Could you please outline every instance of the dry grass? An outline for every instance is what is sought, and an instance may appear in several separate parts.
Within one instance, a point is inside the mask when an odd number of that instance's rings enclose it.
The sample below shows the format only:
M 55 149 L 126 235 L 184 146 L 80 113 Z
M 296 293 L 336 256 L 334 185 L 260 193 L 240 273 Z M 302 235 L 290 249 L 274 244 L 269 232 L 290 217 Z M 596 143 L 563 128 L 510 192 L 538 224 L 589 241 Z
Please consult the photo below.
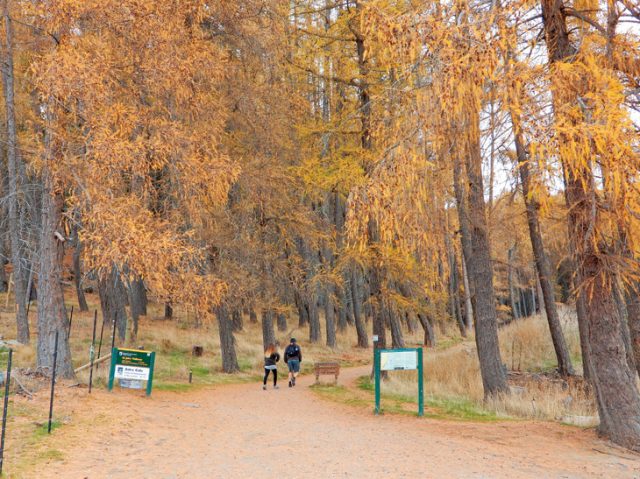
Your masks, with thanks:
M 595 417 L 597 413 L 593 397 L 580 381 L 563 381 L 551 379 L 547 373 L 556 367 L 555 356 L 545 317 L 541 315 L 512 323 L 499 331 L 500 346 L 503 360 L 509 369 L 524 372 L 509 382 L 514 386 L 510 395 L 484 402 L 479 365 L 473 338 L 469 338 L 461 344 L 445 350 L 427 351 L 425 358 L 425 393 L 431 401 L 471 401 L 479 408 L 505 417 L 510 416 L 522 418 L 566 421 L 575 416 Z M 576 369 L 581 370 L 579 339 L 575 316 L 567 310 L 561 310 L 561 316 L 564 330 Z M 400 375 L 393 373 L 383 388 L 403 396 L 414 397 L 416 389 L 415 375 Z

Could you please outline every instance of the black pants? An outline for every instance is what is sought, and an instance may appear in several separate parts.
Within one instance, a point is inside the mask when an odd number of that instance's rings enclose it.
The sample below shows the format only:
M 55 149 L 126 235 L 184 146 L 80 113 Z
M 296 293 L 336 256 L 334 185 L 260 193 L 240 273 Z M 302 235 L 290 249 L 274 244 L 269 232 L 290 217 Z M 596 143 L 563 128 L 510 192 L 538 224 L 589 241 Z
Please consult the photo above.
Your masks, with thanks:
M 269 374 L 271 371 L 273 374 L 273 384 L 274 386 L 277 385 L 277 369 L 270 370 L 265 368 L 265 373 L 263 381 L 263 384 L 266 385 Z

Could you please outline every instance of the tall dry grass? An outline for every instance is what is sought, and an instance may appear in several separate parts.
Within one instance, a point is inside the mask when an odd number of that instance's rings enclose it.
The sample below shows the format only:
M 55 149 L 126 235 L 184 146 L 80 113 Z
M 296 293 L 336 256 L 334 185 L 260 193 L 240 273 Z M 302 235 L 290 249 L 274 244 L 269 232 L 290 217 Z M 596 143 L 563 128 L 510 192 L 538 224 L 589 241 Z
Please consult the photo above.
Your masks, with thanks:
M 488 410 L 500 416 L 511 416 L 523 418 L 568 421 L 577 416 L 595 417 L 597 413 L 592 395 L 581 382 L 553 380 L 543 373 L 551 371 L 556 364 L 554 351 L 545 316 L 539 315 L 514 322 L 499 330 L 499 340 L 503 360 L 509 369 L 522 372 L 510 395 L 485 401 L 477 355 L 473 338 L 446 350 L 427 350 L 425 357 L 425 394 L 432 399 L 472 401 L 479 409 Z M 563 329 L 577 370 L 581 372 L 579 337 L 575 315 L 567 309 L 561 309 L 561 316 Z M 415 396 L 416 386 L 415 375 L 400 375 L 393 373 L 383 389 L 405 396 Z

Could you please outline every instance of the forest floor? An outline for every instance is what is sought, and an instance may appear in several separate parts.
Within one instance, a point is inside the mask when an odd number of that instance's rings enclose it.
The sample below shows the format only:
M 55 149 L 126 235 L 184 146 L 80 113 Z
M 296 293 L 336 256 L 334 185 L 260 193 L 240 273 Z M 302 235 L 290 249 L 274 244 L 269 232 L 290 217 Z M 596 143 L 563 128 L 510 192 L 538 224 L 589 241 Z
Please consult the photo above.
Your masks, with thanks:
M 110 394 L 99 388 L 90 396 L 85 388 L 60 388 L 59 404 L 73 417 L 50 435 L 39 440 L 22 460 L 20 472 L 9 477 L 72 479 L 79 478 L 210 478 L 279 477 L 286 474 L 303 478 L 335 477 L 452 478 L 504 477 L 605 478 L 640 478 L 640 456 L 615 448 L 596 438 L 593 430 L 535 421 L 452 421 L 398 414 L 372 415 L 372 403 L 330 401 L 311 386 L 313 378 L 305 375 L 291 390 L 283 379 L 279 389 L 263 391 L 258 383 L 209 385 L 185 391 L 154 391 L 149 399 L 138 392 L 120 390 Z M 343 369 L 339 382 L 345 389 L 356 391 L 358 379 L 370 371 L 368 366 Z M 46 401 L 47 393 L 41 393 L 34 401 Z

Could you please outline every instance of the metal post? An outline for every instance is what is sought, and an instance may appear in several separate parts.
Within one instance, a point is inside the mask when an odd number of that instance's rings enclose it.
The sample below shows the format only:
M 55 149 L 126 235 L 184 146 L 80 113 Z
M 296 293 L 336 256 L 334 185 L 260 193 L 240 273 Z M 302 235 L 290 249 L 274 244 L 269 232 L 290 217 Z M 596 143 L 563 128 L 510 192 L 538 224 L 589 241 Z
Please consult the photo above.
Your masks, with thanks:
M 6 432 L 6 427 L 8 404 L 9 393 L 12 362 L 12 358 L 13 350 L 9 349 L 8 363 L 7 367 L 7 371 L 5 381 L 5 391 L 2 421 L 2 430 L 0 442 L 0 475 L 2 474 L 4 451 L 5 436 Z
M 374 411 L 376 415 L 380 414 L 380 384 L 381 380 L 380 363 L 380 350 L 376 348 L 374 351 L 374 371 L 375 403 L 375 407 Z
M 103 340 L 104 326 L 104 319 L 102 322 L 100 336 L 98 351 L 97 359 L 100 359 L 101 355 L 101 348 Z M 96 369 L 98 369 L 100 365 L 99 362 L 97 366 L 96 364 Z M 97 315 L 97 311 L 96 309 L 94 314 Z
M 54 353 L 53 364 L 52 378 L 51 385 L 51 392 L 49 413 L 48 428 L 48 433 L 52 432 L 51 431 L 52 419 L 54 394 L 55 386 L 56 370 L 58 347 L 58 340 L 59 332 L 56 330 L 55 339 Z
M 150 358 L 149 369 L 149 377 L 147 382 L 146 395 L 146 396 L 150 396 L 150 395 L 152 391 L 153 377 L 155 366 L 155 352 L 151 352 Z
M 424 388 L 423 365 L 423 351 L 422 347 L 417 349 L 418 369 L 418 416 L 420 417 L 424 415 Z
M 189 373 L 189 384 L 193 383 L 192 382 L 192 371 L 190 368 Z
M 72 304 L 71 308 L 69 322 L 68 327 L 68 331 L 67 338 L 71 337 L 70 336 L 71 329 L 74 310 L 74 306 Z
M 90 369 L 89 387 L 88 391 L 90 395 L 92 386 L 92 381 L 94 361 L 94 346 L 96 334 L 97 320 L 97 310 L 95 310 L 94 315 L 93 331 L 92 336 L 92 340 L 90 350 L 90 360 L 91 364 Z

